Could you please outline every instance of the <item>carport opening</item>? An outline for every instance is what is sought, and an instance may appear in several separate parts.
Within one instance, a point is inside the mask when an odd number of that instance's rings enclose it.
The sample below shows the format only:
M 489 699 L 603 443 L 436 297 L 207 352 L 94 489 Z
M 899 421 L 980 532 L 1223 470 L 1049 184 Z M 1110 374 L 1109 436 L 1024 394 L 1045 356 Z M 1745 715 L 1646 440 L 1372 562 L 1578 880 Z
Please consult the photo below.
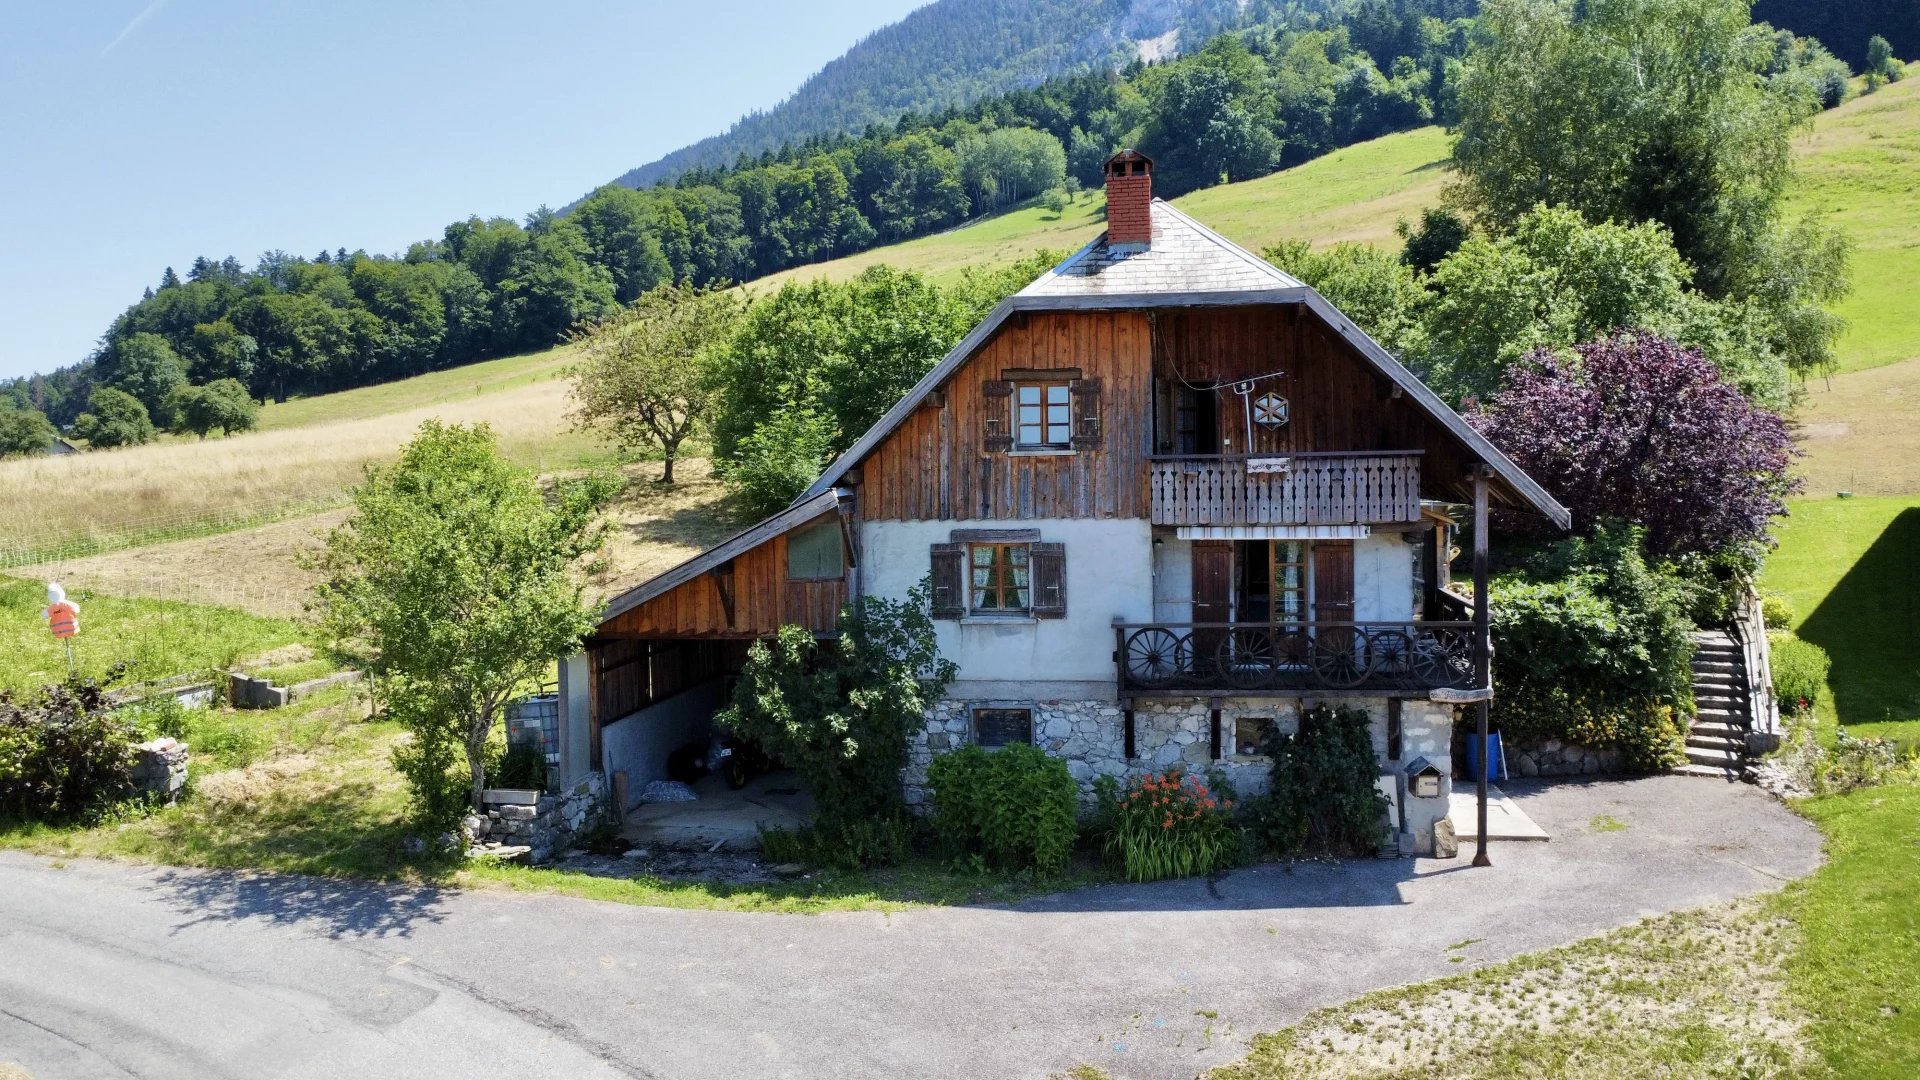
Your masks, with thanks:
M 597 742 L 600 766 L 623 794 L 621 835 L 638 847 L 737 851 L 757 848 L 763 828 L 799 828 L 811 820 L 812 801 L 794 772 L 715 726 L 713 716 L 729 701 L 751 641 L 735 639 L 609 639 L 594 643 L 597 715 L 611 718 L 599 726 Z

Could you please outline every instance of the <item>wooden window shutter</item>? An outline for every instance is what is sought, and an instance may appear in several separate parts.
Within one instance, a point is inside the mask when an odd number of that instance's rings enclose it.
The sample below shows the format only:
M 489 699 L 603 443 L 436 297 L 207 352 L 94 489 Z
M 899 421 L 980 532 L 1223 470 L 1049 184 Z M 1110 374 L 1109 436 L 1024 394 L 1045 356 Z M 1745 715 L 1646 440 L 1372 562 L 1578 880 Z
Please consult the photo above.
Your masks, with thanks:
M 1077 449 L 1088 449 L 1101 447 L 1103 439 L 1103 419 L 1101 409 L 1102 380 L 1096 378 L 1074 379 L 1070 384 L 1072 400 L 1073 424 L 1072 446 Z
M 964 573 L 967 545 L 956 543 L 935 543 L 930 547 L 931 617 L 935 619 L 960 619 L 965 612 L 966 596 Z
M 1011 398 L 1013 393 L 1012 380 L 985 380 L 982 390 L 983 449 L 989 452 L 1002 452 L 1012 450 L 1013 442 Z
M 1066 560 L 1065 545 L 1061 543 L 1035 543 L 1030 546 L 1030 570 L 1032 578 L 1032 615 L 1037 618 L 1065 618 L 1067 611 L 1066 574 L 1065 564 Z

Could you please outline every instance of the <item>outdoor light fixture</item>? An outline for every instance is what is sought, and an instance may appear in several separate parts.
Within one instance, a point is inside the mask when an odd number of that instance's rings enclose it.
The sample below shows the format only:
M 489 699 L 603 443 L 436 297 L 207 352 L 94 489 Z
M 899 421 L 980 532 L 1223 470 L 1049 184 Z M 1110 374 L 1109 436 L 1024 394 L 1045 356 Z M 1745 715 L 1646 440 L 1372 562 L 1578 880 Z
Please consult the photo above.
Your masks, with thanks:
M 1406 766 L 1407 789 L 1410 796 L 1421 798 L 1437 798 L 1442 795 L 1443 773 L 1423 755 Z

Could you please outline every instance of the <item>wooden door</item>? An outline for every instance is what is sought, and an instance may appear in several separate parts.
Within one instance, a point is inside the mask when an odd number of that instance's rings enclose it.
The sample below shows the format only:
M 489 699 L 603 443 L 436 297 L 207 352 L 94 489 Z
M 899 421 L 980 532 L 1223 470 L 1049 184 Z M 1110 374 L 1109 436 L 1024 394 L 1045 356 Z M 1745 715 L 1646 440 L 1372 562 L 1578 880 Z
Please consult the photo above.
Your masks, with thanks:
M 1320 541 L 1314 543 L 1312 549 L 1313 575 L 1313 618 L 1316 623 L 1353 621 L 1355 608 L 1354 549 L 1351 541 Z
M 1193 621 L 1197 623 L 1226 623 L 1232 620 L 1232 585 L 1234 573 L 1234 544 L 1230 541 L 1193 541 L 1192 547 L 1193 591 Z M 1189 663 L 1197 670 L 1207 670 L 1218 654 L 1228 631 L 1217 629 L 1195 629 L 1191 634 Z
M 1194 541 L 1192 545 L 1193 621 L 1199 623 L 1224 623 L 1231 621 L 1232 583 L 1234 568 L 1232 541 Z

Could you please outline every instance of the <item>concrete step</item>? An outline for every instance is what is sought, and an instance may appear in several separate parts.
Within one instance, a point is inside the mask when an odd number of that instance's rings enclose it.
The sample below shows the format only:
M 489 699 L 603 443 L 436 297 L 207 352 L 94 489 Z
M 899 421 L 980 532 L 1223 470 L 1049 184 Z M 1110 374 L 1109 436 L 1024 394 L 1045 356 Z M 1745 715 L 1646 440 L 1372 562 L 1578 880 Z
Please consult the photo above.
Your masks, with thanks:
M 1690 762 L 1670 770 L 1673 774 L 1729 781 L 1737 781 L 1740 776 L 1740 769 L 1713 765 L 1706 765 Z
M 1743 756 L 1723 750 L 1708 750 L 1696 748 L 1690 745 L 1685 749 L 1686 759 L 1695 764 L 1733 768 L 1738 768 L 1744 765 Z
M 1697 667 L 1690 672 L 1690 681 L 1697 683 L 1712 683 L 1726 685 L 1739 685 L 1745 682 L 1744 673 L 1739 671 L 1704 670 Z
M 1707 676 L 1718 675 L 1730 678 L 1739 675 L 1739 665 L 1728 661 L 1704 660 L 1696 658 L 1692 663 L 1691 670 L 1695 678 Z
M 1689 750 L 1697 749 L 1702 751 L 1734 756 L 1744 755 L 1745 749 L 1744 737 L 1736 739 L 1695 734 L 1689 734 L 1684 743 Z
M 1696 702 L 1697 718 L 1708 723 L 1741 724 L 1749 719 L 1745 711 L 1714 705 L 1703 705 Z
M 1744 739 L 1747 730 L 1744 725 L 1706 720 L 1698 720 L 1690 727 L 1689 736 L 1697 735 L 1711 738 Z

